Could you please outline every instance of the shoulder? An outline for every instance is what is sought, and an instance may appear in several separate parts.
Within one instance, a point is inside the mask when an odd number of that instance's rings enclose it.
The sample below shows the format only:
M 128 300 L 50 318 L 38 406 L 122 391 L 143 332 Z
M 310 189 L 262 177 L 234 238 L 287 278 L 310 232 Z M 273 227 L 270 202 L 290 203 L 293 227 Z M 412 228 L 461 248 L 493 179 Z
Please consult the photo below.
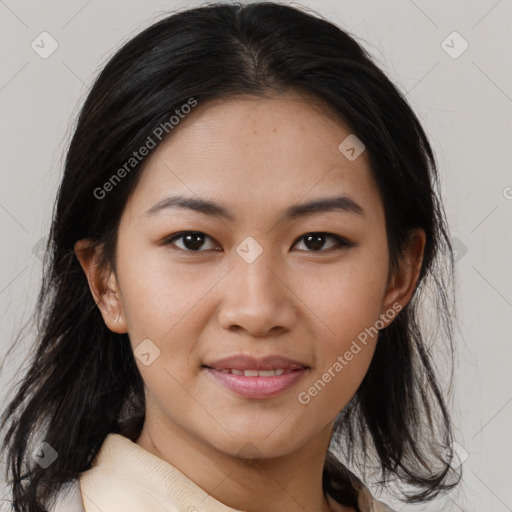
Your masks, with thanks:
M 53 507 L 49 508 L 48 512 L 85 512 L 85 508 L 82 500 L 79 479 L 74 479 L 63 486 L 57 494 Z

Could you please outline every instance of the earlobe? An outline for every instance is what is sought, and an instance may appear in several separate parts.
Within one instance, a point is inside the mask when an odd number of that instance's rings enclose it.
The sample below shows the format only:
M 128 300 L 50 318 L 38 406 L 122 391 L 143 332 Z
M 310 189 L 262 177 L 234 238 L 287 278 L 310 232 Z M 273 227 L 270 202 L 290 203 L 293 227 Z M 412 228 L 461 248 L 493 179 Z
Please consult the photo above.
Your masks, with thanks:
M 119 286 L 115 274 L 112 270 L 101 267 L 98 263 L 99 256 L 98 251 L 98 247 L 94 247 L 88 238 L 76 242 L 74 246 L 74 251 L 86 276 L 92 296 L 101 313 L 107 327 L 112 331 L 120 334 L 128 332 L 122 302 L 120 297 Z
M 390 309 L 399 310 L 403 309 L 409 302 L 415 291 L 421 269 L 426 241 L 426 236 L 425 231 L 421 228 L 414 228 L 409 235 L 407 245 L 404 249 L 403 257 L 400 265 L 400 269 L 393 275 L 389 282 L 383 306 L 383 310 L 381 313 L 385 315 Z

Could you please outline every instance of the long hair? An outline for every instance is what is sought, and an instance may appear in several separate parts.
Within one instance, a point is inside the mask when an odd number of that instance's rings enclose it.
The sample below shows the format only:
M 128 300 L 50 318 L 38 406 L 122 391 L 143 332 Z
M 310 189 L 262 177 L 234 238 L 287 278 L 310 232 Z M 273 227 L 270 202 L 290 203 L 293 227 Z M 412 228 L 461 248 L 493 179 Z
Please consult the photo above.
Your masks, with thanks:
M 429 339 L 421 318 L 427 291 L 432 292 L 435 315 L 443 329 L 435 334 L 449 345 L 453 368 L 452 301 L 449 291 L 454 277 L 453 255 L 440 196 L 435 157 L 424 130 L 402 93 L 396 88 L 357 41 L 346 32 L 318 16 L 304 10 L 268 2 L 244 5 L 226 4 L 207 5 L 166 16 L 126 43 L 106 64 L 93 85 L 80 112 L 66 156 L 64 171 L 57 195 L 44 260 L 43 277 L 34 314 L 36 344 L 13 397 L 1 419 L 0 428 L 6 430 L 3 444 L 14 511 L 41 512 L 63 485 L 89 469 L 106 436 L 113 431 L 135 440 L 139 435 L 146 415 L 143 382 L 135 362 L 128 335 L 109 331 L 90 292 L 87 279 L 74 252 L 74 243 L 89 237 L 102 252 L 100 266 L 114 268 L 117 231 L 122 211 L 140 176 L 141 161 L 133 164 L 106 199 L 97 192 L 144 145 L 157 126 L 169 126 L 170 116 L 192 100 L 202 104 L 211 100 L 245 94 L 264 96 L 269 93 L 295 91 L 321 98 L 364 144 L 384 203 L 391 271 L 398 268 L 409 232 L 416 227 L 423 228 L 427 236 L 420 276 L 412 299 L 389 326 L 381 331 L 371 365 L 357 392 L 337 418 L 325 467 L 336 467 L 334 452 L 339 451 L 364 473 L 366 461 L 374 460 L 381 472 L 381 485 L 397 480 L 414 489 L 404 497 L 410 502 L 426 501 L 458 484 L 450 481 L 452 430 L 449 414 L 430 354 Z M 49 467 L 41 467 L 32 454 L 44 440 L 58 455 Z

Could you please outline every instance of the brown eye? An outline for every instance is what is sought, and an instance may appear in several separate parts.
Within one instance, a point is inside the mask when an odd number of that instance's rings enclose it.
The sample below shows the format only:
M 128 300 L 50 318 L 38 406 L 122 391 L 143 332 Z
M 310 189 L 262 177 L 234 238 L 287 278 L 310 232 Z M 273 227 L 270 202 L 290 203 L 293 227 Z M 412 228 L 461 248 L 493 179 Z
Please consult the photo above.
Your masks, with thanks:
M 201 232 L 191 231 L 186 232 L 182 232 L 174 235 L 170 238 L 166 240 L 165 245 L 173 245 L 174 241 L 178 240 L 182 240 L 182 247 L 178 248 L 188 252 L 204 252 L 200 250 L 203 246 L 206 239 L 214 240 L 212 238 L 205 234 Z M 215 249 L 216 246 L 212 248 Z
M 355 245 L 344 238 L 337 235 L 323 232 L 312 232 L 302 236 L 299 240 L 303 242 L 306 247 L 306 252 L 327 252 L 327 250 L 334 250 Z M 187 231 L 174 234 L 164 242 L 164 245 L 173 245 L 185 252 L 203 252 L 207 250 L 218 250 L 219 245 L 212 244 L 211 247 L 204 248 L 205 240 L 215 240 L 202 232 L 192 231 Z M 334 240 L 335 243 L 325 248 L 325 244 L 328 239 Z M 174 242 L 180 241 L 181 246 Z
M 322 249 L 326 243 L 326 239 L 331 239 L 336 242 L 333 247 L 332 245 L 329 247 L 327 249 L 347 247 L 354 245 L 340 236 L 328 233 L 320 232 L 313 232 L 302 236 L 299 241 L 304 241 L 305 247 L 313 252 L 322 252 L 326 251 L 326 248 Z

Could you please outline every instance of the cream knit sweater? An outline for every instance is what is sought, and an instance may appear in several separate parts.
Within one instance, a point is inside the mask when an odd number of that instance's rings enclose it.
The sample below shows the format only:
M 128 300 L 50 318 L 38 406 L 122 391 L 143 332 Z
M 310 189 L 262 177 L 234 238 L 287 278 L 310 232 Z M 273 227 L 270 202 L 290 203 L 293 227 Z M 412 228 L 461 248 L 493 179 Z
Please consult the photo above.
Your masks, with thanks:
M 78 485 L 72 484 L 67 487 L 68 492 L 61 495 L 51 512 L 212 512 L 242 512 L 225 505 L 208 494 L 172 465 L 149 452 L 127 438 L 111 432 L 106 438 L 90 469 L 81 474 Z M 373 498 L 367 488 L 359 490 L 358 503 L 361 512 L 393 512 L 388 507 Z M 334 511 L 343 510 L 332 497 L 328 496 L 329 503 Z

